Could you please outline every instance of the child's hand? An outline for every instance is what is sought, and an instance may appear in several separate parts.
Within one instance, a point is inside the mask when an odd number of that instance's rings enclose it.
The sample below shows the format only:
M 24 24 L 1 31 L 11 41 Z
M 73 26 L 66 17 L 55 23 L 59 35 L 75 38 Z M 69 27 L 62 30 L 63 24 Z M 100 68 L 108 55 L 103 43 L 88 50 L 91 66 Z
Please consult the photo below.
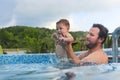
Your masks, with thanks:
M 58 38 L 58 37 L 57 33 L 53 33 L 52 36 L 56 41 Z
M 61 43 L 66 43 L 67 41 L 65 37 L 61 36 L 60 35 L 59 40 Z
M 59 41 L 61 42 L 64 42 L 64 37 L 59 37 Z

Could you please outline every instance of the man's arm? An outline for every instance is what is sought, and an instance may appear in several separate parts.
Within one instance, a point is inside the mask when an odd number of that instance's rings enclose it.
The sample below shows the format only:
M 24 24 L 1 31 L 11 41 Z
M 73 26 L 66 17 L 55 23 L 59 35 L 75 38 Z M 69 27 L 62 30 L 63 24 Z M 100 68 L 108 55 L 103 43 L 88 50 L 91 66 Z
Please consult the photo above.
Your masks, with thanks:
M 75 62 L 73 63 L 79 64 L 80 63 L 80 59 L 75 55 L 72 47 L 72 43 L 70 42 L 65 49 L 67 53 L 67 55 Z

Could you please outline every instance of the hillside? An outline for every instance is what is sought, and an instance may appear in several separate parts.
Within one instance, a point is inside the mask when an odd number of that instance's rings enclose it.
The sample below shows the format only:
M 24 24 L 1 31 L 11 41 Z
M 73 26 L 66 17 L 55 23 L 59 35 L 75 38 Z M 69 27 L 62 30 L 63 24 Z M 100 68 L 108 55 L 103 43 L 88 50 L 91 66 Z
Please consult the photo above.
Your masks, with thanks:
M 36 53 L 43 53 L 50 52 L 54 52 L 55 46 L 54 40 L 51 37 L 52 33 L 56 31 L 55 30 L 44 28 L 35 27 L 23 26 L 13 26 L 9 27 L 0 29 L 0 44 L 3 48 L 7 49 L 5 48 L 9 49 L 14 48 L 21 48 L 28 49 L 28 51 Z M 74 49 L 75 51 L 79 51 L 80 50 L 80 46 L 84 45 L 83 41 L 81 42 L 80 43 L 80 39 L 83 40 L 85 38 L 86 34 L 87 33 L 82 31 L 78 31 L 76 32 L 70 32 L 74 38 L 75 40 L 78 44 L 74 45 Z

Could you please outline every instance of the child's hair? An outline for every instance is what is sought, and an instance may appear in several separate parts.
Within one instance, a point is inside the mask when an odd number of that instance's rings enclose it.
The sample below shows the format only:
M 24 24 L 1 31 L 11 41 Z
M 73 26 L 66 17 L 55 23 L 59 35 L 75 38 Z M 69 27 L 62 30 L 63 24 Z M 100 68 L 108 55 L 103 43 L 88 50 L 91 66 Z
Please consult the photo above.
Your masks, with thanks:
M 66 19 L 60 19 L 57 23 L 56 21 L 56 25 L 61 24 L 65 24 L 63 25 L 67 26 L 68 30 L 70 28 L 70 24 L 68 20 Z

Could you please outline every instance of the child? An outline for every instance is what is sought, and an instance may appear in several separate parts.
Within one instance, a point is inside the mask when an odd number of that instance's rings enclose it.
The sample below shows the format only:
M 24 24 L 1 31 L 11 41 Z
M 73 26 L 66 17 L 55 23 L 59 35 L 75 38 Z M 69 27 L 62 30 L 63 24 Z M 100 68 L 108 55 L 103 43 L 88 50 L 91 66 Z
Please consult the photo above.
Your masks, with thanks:
M 56 29 L 57 33 L 55 33 L 54 32 L 53 37 L 56 43 L 56 54 L 58 58 L 59 61 L 60 59 L 60 63 L 62 61 L 63 62 L 67 61 L 69 57 L 70 58 L 69 54 L 68 56 L 66 49 L 65 51 L 66 46 L 69 42 L 73 42 L 74 40 L 72 36 L 69 32 L 70 25 L 68 20 L 64 19 L 62 19 L 60 20 L 56 23 Z

